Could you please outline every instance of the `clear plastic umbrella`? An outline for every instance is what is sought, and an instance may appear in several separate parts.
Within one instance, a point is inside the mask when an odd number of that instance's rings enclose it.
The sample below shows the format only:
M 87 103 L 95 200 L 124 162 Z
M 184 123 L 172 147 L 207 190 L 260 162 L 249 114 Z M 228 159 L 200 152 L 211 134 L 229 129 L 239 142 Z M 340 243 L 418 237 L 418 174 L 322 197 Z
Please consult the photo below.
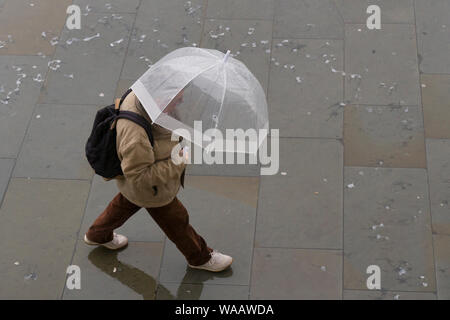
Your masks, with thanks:
M 152 121 L 182 136 L 188 140 L 204 148 L 218 152 L 238 152 L 254 154 L 267 136 L 268 124 L 267 104 L 265 94 L 259 82 L 243 63 L 232 57 L 217 50 L 191 47 L 184 47 L 176 50 L 168 54 L 153 65 L 131 87 L 150 117 Z M 201 121 L 201 130 L 198 125 L 194 121 Z M 227 131 L 231 131 L 229 136 Z

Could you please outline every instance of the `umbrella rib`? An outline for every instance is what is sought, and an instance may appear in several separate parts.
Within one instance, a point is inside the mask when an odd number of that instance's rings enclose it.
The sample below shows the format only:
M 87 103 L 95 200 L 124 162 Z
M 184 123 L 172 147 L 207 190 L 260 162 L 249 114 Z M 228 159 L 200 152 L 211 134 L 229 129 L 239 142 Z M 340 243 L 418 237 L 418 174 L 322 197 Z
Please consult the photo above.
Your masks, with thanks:
M 223 105 L 225 94 L 226 93 L 227 79 L 226 69 L 224 67 L 224 87 L 222 96 L 221 101 L 219 112 L 217 118 L 216 126 L 215 127 L 217 128 L 221 113 Z

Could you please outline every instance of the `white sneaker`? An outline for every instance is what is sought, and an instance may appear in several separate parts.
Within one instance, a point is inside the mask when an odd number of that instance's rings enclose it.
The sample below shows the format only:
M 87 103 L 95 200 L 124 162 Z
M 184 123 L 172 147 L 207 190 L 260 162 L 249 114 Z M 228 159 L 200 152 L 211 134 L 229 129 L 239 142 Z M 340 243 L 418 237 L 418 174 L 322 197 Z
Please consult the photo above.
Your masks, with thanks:
M 232 263 L 233 262 L 233 258 L 227 255 L 221 253 L 215 250 L 209 254 L 211 255 L 211 259 L 207 262 L 204 264 L 197 266 L 193 266 L 189 264 L 188 263 L 189 267 L 197 269 L 201 269 L 214 272 L 219 272 L 224 270 L 229 267 Z
M 110 242 L 100 244 L 89 240 L 85 234 L 84 238 L 84 242 L 89 245 L 100 245 L 112 250 L 116 250 L 121 248 L 127 245 L 128 244 L 128 240 L 125 236 L 118 234 L 114 233 L 113 236 L 113 240 L 109 241 Z

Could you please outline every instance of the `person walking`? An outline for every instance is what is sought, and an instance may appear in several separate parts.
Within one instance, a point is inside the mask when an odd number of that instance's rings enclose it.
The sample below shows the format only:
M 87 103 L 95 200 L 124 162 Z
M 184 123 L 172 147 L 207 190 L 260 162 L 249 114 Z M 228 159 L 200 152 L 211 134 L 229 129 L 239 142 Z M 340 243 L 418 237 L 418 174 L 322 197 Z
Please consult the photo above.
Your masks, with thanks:
M 125 247 L 128 243 L 126 236 L 115 233 L 114 230 L 120 227 L 134 214 L 144 207 L 166 235 L 176 246 L 185 257 L 189 267 L 217 272 L 227 269 L 233 262 L 233 258 L 209 247 L 206 242 L 194 229 L 190 224 L 187 210 L 176 196 L 181 186 L 184 187 L 185 163 L 175 164 L 171 158 L 172 149 L 179 142 L 171 140 L 172 132 L 152 122 L 150 118 L 135 94 L 131 91 L 125 98 L 120 106 L 120 110 L 134 112 L 144 117 L 151 125 L 154 141 L 152 145 L 144 128 L 128 119 L 117 119 L 115 124 L 117 133 L 116 146 L 123 174 L 115 178 L 119 192 L 90 227 L 83 238 L 87 245 L 100 245 L 113 250 Z M 183 92 L 179 93 L 165 109 L 171 111 L 182 100 Z

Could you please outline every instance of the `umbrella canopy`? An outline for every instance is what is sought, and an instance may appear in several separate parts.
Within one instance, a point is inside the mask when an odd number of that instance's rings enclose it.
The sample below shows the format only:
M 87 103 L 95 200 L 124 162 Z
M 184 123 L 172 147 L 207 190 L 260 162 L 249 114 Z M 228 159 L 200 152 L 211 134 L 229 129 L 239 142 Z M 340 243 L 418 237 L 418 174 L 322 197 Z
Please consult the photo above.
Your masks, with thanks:
M 168 54 L 153 65 L 131 87 L 150 117 L 152 121 L 182 136 L 188 140 L 204 148 L 222 152 L 232 152 L 255 153 L 267 135 L 268 125 L 268 117 L 266 97 L 259 82 L 243 63 L 228 55 L 229 51 L 225 54 L 216 50 L 192 47 L 184 47 L 176 50 Z M 228 128 L 235 132 L 248 133 L 230 137 L 227 133 Z M 201 120 L 201 133 L 193 123 Z M 244 141 L 245 148 L 235 148 Z M 202 139 L 194 139 L 195 135 L 204 137 Z M 257 132 L 257 138 L 249 132 Z

